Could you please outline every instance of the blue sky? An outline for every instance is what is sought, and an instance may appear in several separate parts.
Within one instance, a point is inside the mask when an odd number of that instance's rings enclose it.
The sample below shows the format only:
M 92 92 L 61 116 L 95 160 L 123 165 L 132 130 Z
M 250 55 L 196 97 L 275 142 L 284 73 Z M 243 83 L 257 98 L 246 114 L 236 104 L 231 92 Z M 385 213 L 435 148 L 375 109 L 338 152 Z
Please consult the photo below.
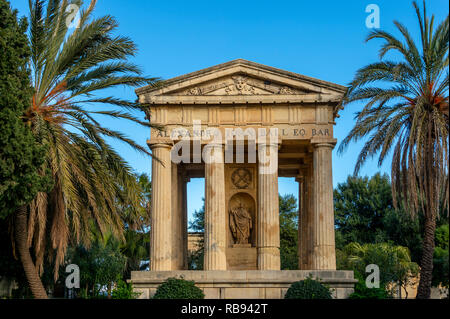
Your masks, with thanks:
M 378 60 L 379 41 L 364 43 L 365 38 L 370 30 L 365 26 L 367 4 L 379 5 L 381 28 L 398 35 L 392 22 L 397 20 L 405 24 L 416 39 L 419 34 L 415 13 L 410 0 L 386 0 L 306 1 L 302 0 L 292 1 L 234 1 L 200 1 L 98 0 L 96 15 L 110 14 L 118 19 L 120 34 L 128 36 L 138 45 L 139 51 L 133 62 L 141 66 L 146 75 L 167 79 L 238 58 L 245 59 L 347 86 L 358 68 Z M 345 154 L 339 155 L 334 150 L 333 159 L 333 177 L 335 186 L 353 173 L 354 165 L 362 144 L 358 143 L 349 147 Z M 122 144 L 113 143 L 115 147 L 137 172 L 151 173 L 151 161 Z M 347 135 L 354 123 L 354 113 L 362 106 L 354 103 L 341 112 L 335 128 L 335 137 L 340 141 Z M 193 180 L 189 185 L 189 214 L 202 206 L 203 180 Z M 427 12 L 435 14 L 437 23 L 441 21 L 449 14 L 448 0 L 427 0 Z M 120 129 L 144 146 L 150 131 L 132 124 L 120 122 Z M 379 168 L 376 159 L 367 162 L 359 174 L 371 176 L 378 171 L 389 173 L 390 160 Z M 280 179 L 279 189 L 281 194 L 298 193 L 297 183 L 291 179 Z M 28 16 L 28 0 L 11 0 L 12 7 L 19 9 L 19 16 Z M 115 89 L 114 95 L 135 99 L 134 91 L 130 89 Z M 118 123 L 106 119 L 105 126 L 117 127 Z

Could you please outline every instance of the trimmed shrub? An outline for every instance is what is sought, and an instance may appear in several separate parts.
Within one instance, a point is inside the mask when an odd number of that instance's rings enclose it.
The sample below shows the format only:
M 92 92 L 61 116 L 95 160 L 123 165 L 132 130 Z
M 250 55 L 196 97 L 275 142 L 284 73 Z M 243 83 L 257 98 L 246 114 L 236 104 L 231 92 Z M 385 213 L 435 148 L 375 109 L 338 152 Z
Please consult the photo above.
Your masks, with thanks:
M 203 292 L 200 288 L 196 287 L 193 281 L 187 281 L 183 279 L 170 278 L 158 287 L 153 299 L 204 299 L 205 296 Z
M 285 299 L 332 299 L 330 290 L 318 281 L 314 280 L 308 277 L 307 279 L 293 283 L 288 290 L 285 296 Z

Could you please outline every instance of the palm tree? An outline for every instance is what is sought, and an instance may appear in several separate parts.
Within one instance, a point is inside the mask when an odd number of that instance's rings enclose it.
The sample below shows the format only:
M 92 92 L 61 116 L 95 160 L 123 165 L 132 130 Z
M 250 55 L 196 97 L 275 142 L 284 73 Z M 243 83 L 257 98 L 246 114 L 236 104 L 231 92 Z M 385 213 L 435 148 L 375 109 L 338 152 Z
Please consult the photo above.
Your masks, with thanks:
M 400 198 L 414 217 L 422 210 L 424 216 L 424 234 L 420 281 L 417 298 L 430 298 L 436 218 L 444 206 L 448 207 L 449 189 L 448 178 L 448 161 L 449 101 L 448 94 L 449 84 L 448 61 L 449 22 L 448 17 L 435 28 L 433 15 L 430 20 L 427 15 L 424 1 L 423 17 L 416 2 L 412 2 L 417 14 L 420 29 L 421 41 L 418 46 L 405 26 L 394 20 L 395 25 L 403 37 L 403 41 L 382 30 L 373 30 L 366 40 L 379 39 L 384 41 L 379 53 L 381 61 L 364 67 L 357 71 L 346 96 L 345 103 L 362 101 L 366 103 L 361 112 L 356 113 L 356 124 L 338 148 L 341 153 L 351 142 L 369 136 L 357 159 L 355 174 L 359 172 L 361 165 L 369 158 L 379 154 L 378 164 L 381 165 L 389 153 L 393 151 L 391 175 L 394 205 Z M 401 58 L 396 60 L 385 60 L 386 54 L 392 51 L 398 53 Z
M 54 180 L 54 189 L 49 193 L 39 193 L 27 210 L 26 233 L 16 237 L 16 247 L 22 250 L 20 256 L 29 282 L 39 282 L 40 286 L 33 285 L 32 292 L 37 299 L 47 297 L 39 277 L 42 272 L 44 256 L 48 255 L 54 264 L 55 280 L 59 267 L 63 262 L 69 241 L 90 245 L 92 222 L 103 235 L 109 232 L 122 239 L 124 227 L 119 207 L 127 206 L 135 209 L 128 210 L 128 214 L 137 218 L 146 211 L 141 209 L 142 191 L 129 166 L 104 138 L 107 137 L 124 142 L 143 154 L 150 155 L 147 150 L 120 132 L 102 126 L 98 117 L 104 116 L 131 121 L 146 126 L 151 126 L 132 114 L 144 110 L 144 105 L 136 102 L 105 95 L 104 90 L 121 86 L 132 87 L 157 83 L 157 79 L 144 77 L 138 67 L 127 60 L 136 53 L 136 46 L 130 39 L 113 34 L 119 25 L 112 16 L 92 17 L 97 0 L 91 0 L 86 9 L 80 10 L 78 28 L 71 28 L 68 6 L 73 5 L 83 9 L 82 0 L 29 0 L 31 25 L 30 32 L 32 82 L 35 91 L 30 107 L 25 116 L 35 135 L 41 137 L 43 143 L 48 144 L 48 154 L 42 171 L 50 170 Z M 30 247 L 34 247 L 35 265 L 30 255 Z
M 125 240 L 121 243 L 120 250 L 123 255 L 127 257 L 126 268 L 123 274 L 123 279 L 126 280 L 130 276 L 132 271 L 141 270 L 145 270 L 148 265 L 148 261 L 149 242 L 150 238 L 148 234 L 150 221 L 151 187 L 151 180 L 147 174 L 144 173 L 136 176 L 138 182 L 142 189 L 142 198 L 141 207 L 146 213 L 138 214 L 143 217 L 138 219 L 135 218 L 136 214 L 132 213 L 130 215 L 129 210 L 135 209 L 132 207 L 122 207 L 122 216 L 125 227 Z

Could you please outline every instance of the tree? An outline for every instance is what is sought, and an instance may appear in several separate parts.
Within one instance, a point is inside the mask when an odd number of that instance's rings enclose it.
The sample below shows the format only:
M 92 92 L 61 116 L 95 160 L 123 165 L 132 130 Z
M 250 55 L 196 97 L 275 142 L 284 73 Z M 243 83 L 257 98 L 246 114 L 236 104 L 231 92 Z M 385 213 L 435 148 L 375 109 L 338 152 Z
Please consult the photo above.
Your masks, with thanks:
M 280 229 L 280 253 L 281 269 L 286 270 L 294 270 L 298 269 L 298 215 L 297 202 L 295 198 L 292 194 L 281 196 L 279 196 Z
M 386 240 L 383 230 L 383 220 L 385 216 L 394 210 L 392 199 L 391 188 L 388 176 L 377 173 L 372 178 L 364 177 L 349 176 L 346 182 L 338 184 L 334 192 L 335 223 L 340 241 L 337 246 L 340 248 L 344 245 L 351 242 L 366 243 L 374 243 Z
M 449 284 L 449 223 L 440 226 L 436 231 L 436 245 L 434 253 L 433 279 L 433 286 L 439 286 L 446 287 L 448 290 Z
M 204 232 L 205 209 L 205 200 L 206 199 L 202 198 L 203 204 L 201 209 L 197 211 L 198 210 L 195 211 L 193 215 L 193 219 L 189 224 L 189 228 L 194 231 L 197 232 Z
M 75 29 L 69 23 L 71 10 L 67 10 L 68 1 L 62 0 L 43 1 L 43 0 L 30 1 L 30 30 L 32 81 L 35 91 L 25 117 L 35 136 L 42 136 L 43 141 L 48 144 L 48 154 L 45 158 L 44 167 L 52 172 L 55 185 L 50 193 L 40 192 L 30 205 L 28 220 L 29 242 L 33 244 L 37 265 L 41 272 L 46 249 L 50 248 L 56 280 L 59 266 L 63 263 L 69 240 L 89 246 L 91 239 L 91 224 L 95 225 L 102 235 L 110 233 L 123 240 L 124 224 L 123 207 L 134 208 L 126 210 L 128 220 L 132 218 L 141 219 L 143 194 L 130 167 L 105 139 L 108 138 L 123 142 L 145 155 L 150 155 L 146 149 L 119 131 L 109 129 L 100 124 L 103 117 L 128 121 L 150 127 L 149 123 L 141 121 L 136 114 L 145 110 L 145 106 L 135 101 L 108 96 L 105 90 L 122 86 L 133 87 L 156 83 L 156 79 L 142 76 L 140 68 L 127 60 L 136 54 L 136 46 L 131 40 L 116 33 L 118 22 L 109 15 L 97 18 L 92 16 L 97 0 L 91 0 L 87 8 L 79 10 L 80 18 Z M 83 8 L 83 1 L 76 1 L 76 5 Z
M 357 123 L 339 147 L 340 153 L 353 141 L 369 136 L 358 157 L 355 172 L 356 175 L 366 159 L 379 154 L 378 164 L 381 165 L 391 150 L 393 155 L 391 172 L 393 199 L 396 206 L 398 198 L 412 216 L 417 216 L 419 211 L 424 211 L 424 231 L 420 281 L 417 298 L 429 298 L 431 293 L 435 228 L 436 220 L 442 205 L 448 207 L 449 188 L 448 173 L 448 132 L 449 128 L 448 69 L 449 26 L 448 17 L 435 28 L 433 15 L 430 19 L 427 15 L 424 0 L 423 17 L 416 2 L 413 2 L 420 28 L 421 42 L 418 48 L 406 27 L 397 21 L 393 21 L 405 40 L 400 40 L 390 33 L 380 30 L 373 30 L 366 40 L 380 39 L 384 42 L 380 50 L 380 62 L 371 64 L 358 70 L 344 99 L 345 105 L 357 101 L 366 101 L 365 107 L 356 115 Z M 401 58 L 391 61 L 384 59 L 387 53 L 392 51 L 399 53 Z
M 406 288 L 418 274 L 418 265 L 411 261 L 410 254 L 408 248 L 400 246 L 396 246 L 389 243 L 366 244 L 362 245 L 357 243 L 349 243 L 343 250 L 339 252 L 338 269 L 350 269 L 355 271 L 355 277 L 361 280 L 366 273 L 366 266 L 372 264 L 378 265 L 380 272 L 380 287 L 385 289 L 394 288 L 393 284 L 397 284 L 407 292 Z
M 203 270 L 204 258 L 204 239 L 203 236 L 198 244 L 198 250 L 190 253 L 189 252 L 188 259 L 188 269 L 193 270 Z M 201 209 L 195 211 L 193 215 L 193 220 L 189 224 L 190 229 L 196 232 L 204 232 L 205 207 L 205 200 L 206 199 L 202 198 L 203 204 Z
M 29 127 L 23 122 L 22 117 L 31 100 L 32 92 L 29 79 L 29 72 L 27 64 L 30 53 L 26 34 L 27 24 L 26 20 L 17 21 L 17 10 L 12 11 L 8 1 L 0 0 L 0 125 L 1 129 L 0 138 L 0 218 L 5 218 L 13 214 L 15 230 L 15 245 L 19 254 L 21 262 L 33 294 L 37 297 L 45 297 L 46 294 L 28 249 L 27 206 L 35 197 L 38 192 L 48 190 L 51 185 L 49 177 L 45 175 L 41 176 L 39 170 L 43 163 L 46 151 L 45 146 L 39 144 Z
M 112 287 L 113 283 L 117 282 L 121 279 L 126 267 L 126 257 L 120 251 L 118 243 L 111 237 L 104 241 L 97 240 L 88 248 L 81 245 L 68 250 L 67 259 L 80 267 L 80 278 L 81 296 L 87 298 L 96 298 L 100 297 L 101 290 L 105 287 L 107 288 L 108 297 L 111 298 L 112 294 Z
M 340 183 L 334 191 L 335 220 L 336 230 L 336 248 L 341 249 L 348 244 L 354 242 L 361 244 L 386 242 L 391 241 L 397 245 L 409 247 L 413 261 L 419 261 L 422 248 L 422 238 L 420 224 L 423 215 L 420 211 L 418 218 L 413 218 L 405 212 L 401 205 L 396 209 L 393 204 L 390 180 L 387 174 L 383 175 L 377 173 L 371 177 L 365 177 L 349 176 L 346 182 Z
M 131 275 L 131 271 L 144 270 L 148 267 L 148 262 L 143 262 L 144 260 L 148 260 L 149 244 L 150 240 L 149 232 L 151 197 L 151 181 L 147 174 L 141 174 L 136 177 L 138 183 L 141 187 L 142 191 L 141 212 L 137 215 L 142 216 L 138 219 L 134 218 L 136 214 L 131 214 L 126 211 L 135 209 L 132 207 L 123 207 L 123 211 L 121 214 L 124 218 L 125 230 L 124 235 L 124 239 L 121 243 L 120 248 L 121 253 L 127 257 L 126 270 L 123 275 L 123 279 L 126 281 Z M 131 219 L 127 217 L 131 215 Z

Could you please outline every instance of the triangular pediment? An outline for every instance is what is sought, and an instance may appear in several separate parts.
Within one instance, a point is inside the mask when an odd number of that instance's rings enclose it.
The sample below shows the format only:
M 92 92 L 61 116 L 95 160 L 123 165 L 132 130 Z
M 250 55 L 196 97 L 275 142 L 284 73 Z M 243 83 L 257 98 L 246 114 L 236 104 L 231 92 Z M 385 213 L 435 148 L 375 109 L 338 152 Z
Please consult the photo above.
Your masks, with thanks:
M 290 94 L 320 93 L 318 92 L 303 90 L 278 83 L 271 82 L 265 79 L 249 76 L 244 73 L 222 77 L 217 79 L 178 90 L 170 92 L 165 92 L 164 95 L 199 96 L 203 95 L 206 96 L 254 95 Z
M 222 64 L 167 80 L 157 87 L 149 86 L 135 90 L 138 96 L 146 96 L 152 100 L 157 97 L 200 97 L 253 96 L 269 96 L 273 95 L 280 96 L 325 95 L 328 96 L 343 96 L 347 88 L 343 86 L 275 68 L 244 60 L 240 59 Z

